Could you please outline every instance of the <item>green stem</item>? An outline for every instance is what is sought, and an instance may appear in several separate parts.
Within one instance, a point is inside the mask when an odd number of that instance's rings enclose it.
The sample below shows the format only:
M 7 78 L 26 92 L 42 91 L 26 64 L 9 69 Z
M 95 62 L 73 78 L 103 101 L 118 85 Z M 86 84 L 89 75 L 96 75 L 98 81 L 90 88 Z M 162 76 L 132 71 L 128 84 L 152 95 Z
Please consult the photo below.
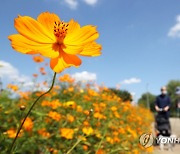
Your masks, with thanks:
M 102 138 L 101 139 L 101 140 L 99 144 L 96 152 L 99 150 L 105 137 L 107 131 L 107 127 L 104 133 Z
M 52 84 L 48 91 L 47 91 L 39 96 L 34 102 L 30 108 L 28 112 L 22 122 L 20 126 L 14 139 L 9 150 L 9 152 L 10 154 L 13 149 L 14 145 L 21 130 L 27 118 L 31 112 L 36 103 L 40 100 L 41 96 L 42 97 L 51 91 L 54 85 L 56 76 L 56 72 L 55 72 L 53 77 Z
M 78 139 L 77 141 L 72 147 L 66 154 L 70 154 L 70 153 L 81 141 L 81 139 Z
M 70 150 L 67 150 L 69 151 L 65 154 L 69 154 L 81 141 L 81 139 L 78 139 L 76 143 L 74 144 Z M 91 117 L 93 111 L 92 107 L 89 112 L 89 115 L 87 115 L 83 122 L 85 121 L 89 118 Z M 83 123 L 79 126 L 79 127 L 77 131 L 77 132 L 82 128 L 83 124 Z M 83 135 L 84 137 L 84 134 Z

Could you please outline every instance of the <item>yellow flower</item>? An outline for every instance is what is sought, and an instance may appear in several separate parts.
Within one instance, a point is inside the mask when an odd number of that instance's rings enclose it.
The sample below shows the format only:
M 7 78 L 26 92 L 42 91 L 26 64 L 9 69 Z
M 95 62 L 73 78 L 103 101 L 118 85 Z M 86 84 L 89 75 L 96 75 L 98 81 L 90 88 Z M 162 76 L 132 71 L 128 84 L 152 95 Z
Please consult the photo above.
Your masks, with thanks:
M 112 111 L 117 111 L 117 107 L 113 106 L 111 108 Z
M 28 16 L 19 16 L 15 19 L 15 23 L 14 25 L 19 34 L 15 34 L 8 37 L 11 42 L 12 48 L 22 53 L 27 54 L 40 54 L 51 59 L 50 63 L 50 67 L 56 72 L 60 72 L 64 70 L 64 69 L 68 67 L 73 66 L 77 67 L 81 65 L 81 59 L 75 55 L 90 56 L 98 56 L 102 53 L 100 52 L 101 48 L 101 45 L 97 44 L 95 41 L 99 36 L 95 26 L 89 25 L 81 27 L 79 24 L 72 19 L 68 23 L 61 21 L 59 17 L 53 13 L 45 12 L 40 14 L 36 20 Z
M 67 139 L 72 139 L 74 134 L 74 130 L 69 128 L 60 128 L 60 132 L 61 136 Z
M 73 116 L 69 114 L 67 116 L 67 121 L 71 123 L 75 120 L 74 116 Z
M 76 103 L 73 101 L 69 101 L 63 104 L 64 107 L 68 107 L 75 108 L 76 107 Z
M 113 139 L 110 137 L 106 137 L 106 141 L 112 144 L 114 143 Z
M 86 134 L 88 136 L 93 134 L 93 130 L 92 127 L 84 127 L 82 130 L 84 134 Z

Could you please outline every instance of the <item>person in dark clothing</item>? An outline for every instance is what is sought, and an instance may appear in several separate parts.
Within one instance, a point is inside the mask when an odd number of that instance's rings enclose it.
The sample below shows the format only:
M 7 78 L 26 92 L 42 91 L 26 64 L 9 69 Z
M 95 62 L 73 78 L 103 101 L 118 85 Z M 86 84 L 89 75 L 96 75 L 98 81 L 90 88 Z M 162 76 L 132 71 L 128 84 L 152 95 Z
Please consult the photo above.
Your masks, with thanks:
M 156 127 L 159 132 L 158 134 L 161 135 L 166 136 L 170 136 L 171 132 L 171 128 L 169 120 L 169 111 L 171 102 L 170 98 L 167 94 L 167 92 L 166 87 L 162 87 L 161 89 L 161 93 L 160 95 L 156 97 L 155 105 L 155 109 L 158 113 L 156 117 Z
M 156 97 L 155 106 L 155 110 L 159 113 L 157 114 L 165 115 L 163 116 L 167 118 L 168 120 L 169 118 L 169 111 L 171 102 L 170 98 L 167 94 L 167 91 L 165 86 L 164 85 L 161 89 L 161 93 L 160 95 Z

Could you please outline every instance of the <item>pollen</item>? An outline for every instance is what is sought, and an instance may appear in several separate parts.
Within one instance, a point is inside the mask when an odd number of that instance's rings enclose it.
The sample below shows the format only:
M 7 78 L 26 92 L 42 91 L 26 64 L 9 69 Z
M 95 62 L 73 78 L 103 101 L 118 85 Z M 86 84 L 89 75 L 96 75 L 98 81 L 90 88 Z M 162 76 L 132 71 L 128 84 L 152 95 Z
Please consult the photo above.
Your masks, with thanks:
M 57 38 L 61 40 L 62 39 L 64 39 L 67 33 L 69 25 L 68 23 L 64 23 L 62 20 L 62 22 L 58 21 L 59 22 L 55 21 L 54 24 L 54 34 Z

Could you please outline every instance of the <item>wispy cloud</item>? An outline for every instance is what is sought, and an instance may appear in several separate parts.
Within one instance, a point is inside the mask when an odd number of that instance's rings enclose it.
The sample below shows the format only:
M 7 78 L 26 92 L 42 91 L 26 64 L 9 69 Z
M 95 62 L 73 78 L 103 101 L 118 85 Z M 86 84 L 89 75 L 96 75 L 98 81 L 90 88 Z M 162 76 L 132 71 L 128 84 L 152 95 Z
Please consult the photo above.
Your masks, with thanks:
M 126 79 L 121 82 L 121 84 L 131 84 L 140 83 L 141 81 L 141 79 L 137 78 L 129 78 L 131 79 Z
M 14 66 L 9 63 L 4 61 L 0 61 L 0 67 L 1 65 L 0 70 L 0 77 L 3 78 L 13 81 L 21 82 L 25 82 L 30 80 L 30 79 L 29 77 L 19 73 L 18 69 L 14 67 Z
M 171 37 L 176 38 L 180 37 L 180 16 L 179 14 L 176 18 L 176 24 L 172 27 L 170 29 L 168 33 L 168 36 Z
M 4 61 L 0 61 L 0 77 L 7 82 L 14 82 L 18 84 L 20 83 L 23 89 L 25 90 L 29 89 L 27 90 L 35 90 L 33 91 L 39 90 L 43 90 L 43 91 L 48 89 L 43 83 L 39 83 L 37 87 L 36 84 L 36 83 L 31 80 L 33 79 L 25 75 L 21 74 L 20 73 L 18 69 L 8 62 Z
M 67 6 L 69 6 L 69 8 L 73 9 L 77 9 L 77 8 L 80 3 L 79 4 L 80 0 L 65 0 L 64 1 Z M 82 1 L 88 5 L 91 6 L 95 6 L 98 2 L 100 0 L 81 0 Z
M 76 0 L 64 0 L 67 5 L 72 9 L 76 9 L 78 5 L 78 1 Z
M 87 4 L 92 6 L 96 4 L 97 4 L 98 0 L 82 0 Z
M 74 74 L 72 74 L 72 76 L 75 80 L 75 81 L 79 82 L 77 81 L 96 81 L 97 77 L 98 76 L 94 73 L 92 73 L 85 71 L 81 72 L 78 72 Z

